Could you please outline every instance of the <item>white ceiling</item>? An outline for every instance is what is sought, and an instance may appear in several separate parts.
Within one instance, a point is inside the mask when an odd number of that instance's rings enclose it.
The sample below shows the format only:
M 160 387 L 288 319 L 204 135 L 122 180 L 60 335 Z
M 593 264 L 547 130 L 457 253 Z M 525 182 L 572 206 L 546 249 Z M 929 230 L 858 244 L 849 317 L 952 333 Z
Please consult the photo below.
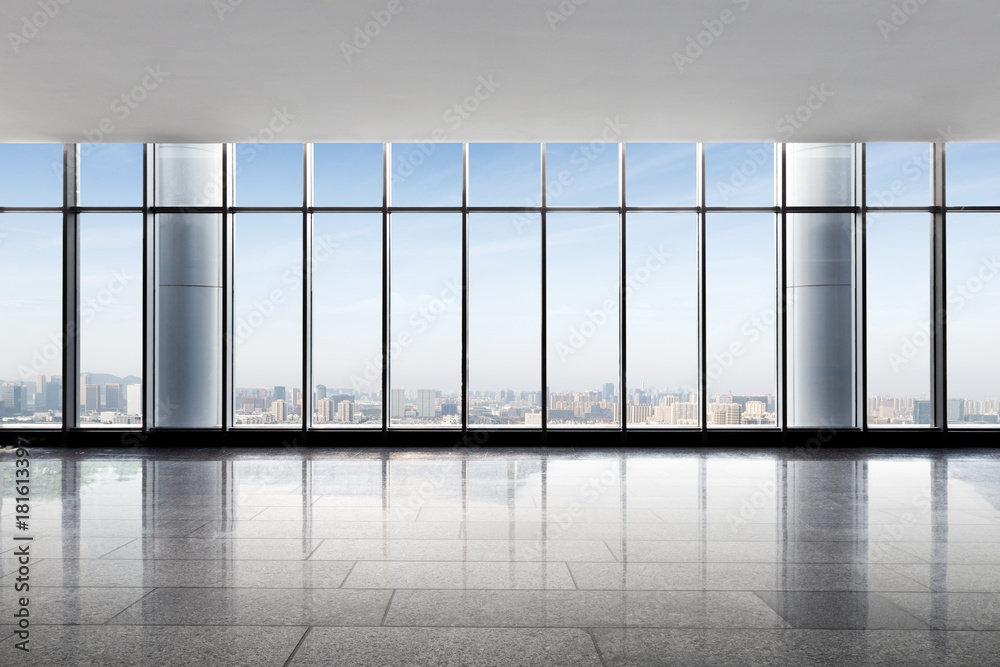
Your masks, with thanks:
M 243 141 L 258 137 L 267 140 L 275 109 L 292 116 L 275 141 L 390 141 L 435 139 L 460 141 L 589 140 L 600 138 L 608 118 L 621 123 L 614 140 L 788 140 L 792 141 L 929 140 L 1000 140 L 1000 10 L 995 0 L 508 0 L 30 0 L 3 0 L 0 10 L 0 141 L 87 142 L 104 121 L 104 141 Z M 399 13 L 348 63 L 340 46 L 390 4 Z M 730 21 L 697 58 L 679 70 L 673 57 L 725 10 Z M 500 84 L 467 119 L 446 111 L 476 92 L 480 76 Z M 799 128 L 777 126 L 782 118 L 808 102 L 813 87 L 832 92 Z M 131 108 L 116 99 L 136 87 L 143 100 Z M 147 75 L 147 66 L 167 73 L 159 83 Z M 44 26 L 24 33 L 24 16 Z

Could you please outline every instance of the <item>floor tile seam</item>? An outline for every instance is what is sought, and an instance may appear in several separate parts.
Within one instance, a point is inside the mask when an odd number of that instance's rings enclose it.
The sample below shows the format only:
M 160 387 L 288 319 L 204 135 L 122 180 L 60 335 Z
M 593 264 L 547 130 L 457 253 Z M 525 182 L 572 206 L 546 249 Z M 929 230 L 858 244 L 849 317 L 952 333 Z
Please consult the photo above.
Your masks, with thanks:
M 111 624 L 113 620 L 122 614 L 135 605 L 139 603 L 159 589 L 157 587 L 153 587 L 148 591 L 133 602 L 108 619 L 103 623 L 106 625 Z

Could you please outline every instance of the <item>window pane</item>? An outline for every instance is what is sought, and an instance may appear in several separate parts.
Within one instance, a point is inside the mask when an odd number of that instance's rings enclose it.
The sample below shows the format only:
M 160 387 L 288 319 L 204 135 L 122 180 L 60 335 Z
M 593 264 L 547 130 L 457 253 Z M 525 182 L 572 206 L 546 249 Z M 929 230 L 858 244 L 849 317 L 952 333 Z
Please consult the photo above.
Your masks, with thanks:
M 707 206 L 773 206 L 775 201 L 774 186 L 774 145 L 770 143 L 710 143 L 705 145 L 705 177 Z
M 787 194 L 786 198 L 788 206 L 854 206 L 853 167 L 854 144 L 841 143 L 796 143 L 786 145 L 786 176 Z
M 425 206 L 430 207 L 461 206 L 463 189 L 463 146 L 459 143 L 396 143 L 391 145 L 391 205 L 396 206 Z
M 696 205 L 696 143 L 629 143 L 626 147 L 626 203 L 630 206 L 653 206 L 688 207 Z
M 0 207 L 61 207 L 63 202 L 62 180 L 63 176 L 63 144 L 0 144 Z
M 143 222 L 141 214 L 89 213 L 80 217 L 80 420 L 82 426 L 142 425 L 141 389 L 142 385 L 142 292 Z
M 391 424 L 411 426 L 434 425 L 457 425 L 461 423 L 461 339 L 462 217 L 458 214 L 400 213 L 391 216 L 390 273 L 390 407 Z
M 94 144 L 80 144 L 80 205 L 91 206 L 140 207 L 143 203 L 143 144 Z
M 619 153 L 618 144 L 599 141 L 589 143 L 546 143 L 546 203 L 550 206 L 617 206 L 619 202 L 619 190 L 620 172 L 618 159 Z
M 156 166 L 155 197 L 156 204 L 162 206 L 220 206 L 222 202 L 222 146 L 218 144 L 157 144 L 155 148 Z
M 927 143 L 867 143 L 866 148 L 865 167 L 867 182 L 867 205 L 884 207 L 897 206 L 929 206 L 931 189 L 930 182 L 932 145 Z
M 238 214 L 235 221 L 233 329 L 234 333 L 234 423 L 239 426 L 301 424 L 302 330 L 302 216 L 296 213 Z
M 707 352 L 708 425 L 775 425 L 775 396 L 777 387 L 775 275 L 775 216 L 768 213 L 720 213 L 708 215 L 706 234 L 706 295 L 707 303 L 706 324 Z
M 696 426 L 698 422 L 697 386 L 698 382 L 698 308 L 697 217 L 688 213 L 629 213 L 627 217 L 626 282 L 628 424 Z
M 536 143 L 481 143 L 469 145 L 469 203 L 473 206 L 513 206 L 536 207 L 541 206 L 541 146 Z
M 996 343 L 996 333 L 1000 328 L 1000 281 L 996 278 L 1000 268 L 997 258 L 1000 253 L 1000 213 L 950 213 L 947 220 L 947 241 L 948 338 L 948 422 L 966 425 L 997 425 L 1000 391 L 997 379 L 1000 375 L 1000 350 Z
M 867 267 L 867 417 L 869 425 L 900 424 L 930 423 L 930 380 L 931 376 L 930 313 L 931 271 L 930 216 L 923 213 L 897 213 L 869 212 L 867 216 L 866 243 Z
M 1000 197 L 1000 143 L 948 143 L 947 147 L 946 162 L 947 169 L 946 186 L 946 202 L 948 206 L 996 206 Z
M 383 145 L 378 143 L 319 143 L 314 145 L 314 204 L 318 206 L 363 207 L 381 207 L 383 197 Z
M 336 424 L 353 424 L 381 428 L 382 410 L 382 213 L 314 214 L 313 263 L 313 335 L 314 423 L 321 426 Z
M 2 425 L 23 424 L 35 426 L 57 426 L 62 420 L 62 214 L 44 213 L 24 214 L 0 213 L 0 314 L 0 393 Z
M 303 201 L 303 145 L 294 143 L 240 143 L 235 145 L 234 184 L 235 206 L 301 206 Z
M 613 425 L 619 422 L 619 316 L 619 215 L 612 213 L 554 213 L 547 216 L 547 298 L 548 416 L 550 425 Z
M 541 228 L 540 214 L 506 214 L 474 213 L 469 218 L 469 424 L 541 426 L 541 393 L 540 389 L 541 347 Z

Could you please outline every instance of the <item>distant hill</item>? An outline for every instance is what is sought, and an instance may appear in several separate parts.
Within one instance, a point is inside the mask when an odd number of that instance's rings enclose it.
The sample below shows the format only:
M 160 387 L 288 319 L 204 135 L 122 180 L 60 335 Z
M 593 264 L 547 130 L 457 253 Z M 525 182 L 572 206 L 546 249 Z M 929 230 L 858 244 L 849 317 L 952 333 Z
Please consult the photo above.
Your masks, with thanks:
M 140 377 L 130 375 L 123 378 L 109 374 L 97 373 L 93 373 L 91 376 L 91 384 L 96 384 L 102 387 L 108 383 L 118 383 L 124 386 L 131 384 L 141 384 L 142 381 Z

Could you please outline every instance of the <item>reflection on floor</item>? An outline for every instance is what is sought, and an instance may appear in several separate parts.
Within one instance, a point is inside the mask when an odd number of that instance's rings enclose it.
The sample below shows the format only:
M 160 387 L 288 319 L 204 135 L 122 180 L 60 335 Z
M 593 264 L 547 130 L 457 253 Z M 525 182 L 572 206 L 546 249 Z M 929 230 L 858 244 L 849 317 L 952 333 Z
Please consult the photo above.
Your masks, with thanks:
M 613 666 L 672 665 L 988 665 L 1000 654 L 1000 456 L 993 450 L 961 455 L 913 452 L 885 455 L 833 450 L 787 452 L 500 452 L 483 449 L 418 453 L 277 448 L 239 452 L 30 450 L 30 509 L 27 530 L 18 530 L 14 453 L 1 452 L 3 501 L 0 507 L 0 650 L 3 664 L 128 666 L 147 665 L 374 665 Z M 30 657 L 17 650 L 21 596 L 28 596 Z M 14 593 L 20 574 L 17 551 L 29 544 L 30 593 Z

